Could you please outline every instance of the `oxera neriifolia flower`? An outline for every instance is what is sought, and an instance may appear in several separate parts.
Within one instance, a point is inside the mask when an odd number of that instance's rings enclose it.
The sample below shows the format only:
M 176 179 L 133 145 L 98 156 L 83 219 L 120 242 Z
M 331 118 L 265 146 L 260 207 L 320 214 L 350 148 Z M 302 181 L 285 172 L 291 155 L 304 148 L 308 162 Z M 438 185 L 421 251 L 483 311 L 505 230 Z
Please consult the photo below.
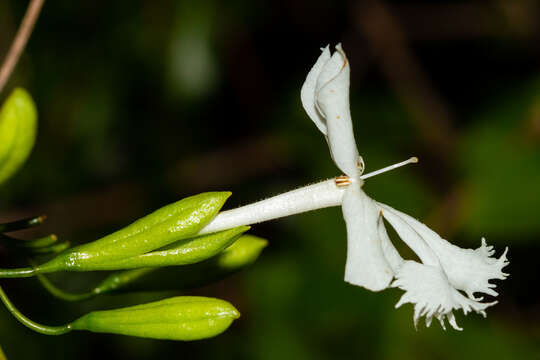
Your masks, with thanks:
M 309 72 L 301 90 L 301 101 L 307 114 L 326 138 L 332 159 L 343 175 L 300 188 L 251 204 L 230 210 L 218 212 L 230 193 L 206 193 L 187 198 L 158 210 L 123 229 L 92 243 L 82 245 L 62 253 L 47 263 L 30 268 L 0 269 L 0 278 L 25 277 L 53 271 L 82 271 L 167 265 L 192 263 L 212 256 L 230 244 L 231 237 L 215 233 L 222 231 L 235 236 L 246 230 L 245 226 L 304 212 L 334 206 L 341 206 L 347 229 L 347 256 L 345 270 L 345 281 L 372 291 L 380 291 L 392 286 L 405 291 L 395 307 L 408 303 L 414 304 L 414 327 L 423 316 L 428 327 L 436 317 L 444 329 L 446 319 L 454 329 L 461 330 L 452 311 L 461 309 L 465 314 L 473 311 L 486 316 L 485 309 L 497 302 L 482 302 L 483 298 L 475 294 L 498 295 L 490 281 L 495 279 L 504 280 L 508 275 L 501 270 L 508 265 L 507 250 L 498 258 L 493 257 L 494 251 L 483 239 L 478 249 L 462 249 L 451 244 L 425 225 L 408 215 L 370 198 L 362 189 L 365 180 L 381 173 L 418 161 L 416 157 L 364 175 L 365 164 L 356 147 L 349 104 L 350 65 L 344 52 L 338 44 L 332 55 L 327 45 Z M 36 331 L 49 334 L 60 334 L 71 330 L 71 325 L 56 328 L 37 325 L 18 313 L 0 288 L 0 298 L 18 319 Z M 384 219 L 394 228 L 398 235 L 418 256 L 421 262 L 403 259 L 392 243 L 386 231 Z M 213 234 L 208 237 L 196 238 L 187 244 L 171 245 L 180 240 L 203 234 Z M 104 330 L 145 336 L 129 323 L 133 329 L 117 331 L 111 328 Z M 148 337 L 172 338 L 157 330 Z M 179 334 L 174 339 L 193 339 L 192 335 Z M 220 331 L 228 326 L 237 313 L 232 314 Z M 199 240 L 214 238 L 212 247 Z M 102 328 L 87 327 L 94 332 Z M 112 284 L 118 284 L 115 277 Z M 153 251 L 168 246 L 160 251 Z
M 489 281 L 493 279 L 505 279 L 508 275 L 501 271 L 508 263 L 506 257 L 507 249 L 499 259 L 492 257 L 494 251 L 483 240 L 478 250 L 462 249 L 449 243 L 429 228 L 415 219 L 384 204 L 376 202 L 364 193 L 362 186 L 365 179 L 410 163 L 418 162 L 415 157 L 397 164 L 363 175 L 364 162 L 357 149 L 353 131 L 349 101 L 349 88 L 350 66 L 342 47 L 338 45 L 332 55 L 327 45 L 306 78 L 301 91 L 302 104 L 308 115 L 326 138 L 332 158 L 337 166 L 345 175 L 310 185 L 248 205 L 219 213 L 200 233 L 209 233 L 243 225 L 248 225 L 326 207 L 341 205 L 347 229 L 348 244 L 345 274 L 345 281 L 376 292 L 393 286 L 406 291 L 395 307 L 408 303 L 414 304 L 414 325 L 425 315 L 427 327 L 435 317 L 445 326 L 445 318 L 456 330 L 461 330 L 454 317 L 453 310 L 474 311 L 485 316 L 485 309 L 497 302 L 482 303 L 483 298 L 476 297 L 474 293 L 482 293 L 493 296 L 497 295 Z M 388 237 L 383 218 L 394 228 L 399 236 L 418 256 L 421 262 L 403 259 Z
M 302 103 L 309 116 L 326 137 L 334 163 L 348 176 L 342 185 L 347 187 L 343 199 L 342 208 L 347 227 L 348 246 L 345 281 L 377 292 L 390 286 L 406 290 L 396 307 L 406 303 L 415 304 L 414 316 L 415 326 L 420 316 L 425 316 L 428 327 L 433 317 L 438 318 L 444 328 L 445 317 L 455 329 L 460 330 L 451 311 L 461 309 L 466 313 L 472 310 L 485 316 L 485 309 L 497 302 L 481 303 L 482 298 L 475 297 L 475 292 L 496 296 L 495 285 L 488 283 L 492 279 L 505 279 L 507 275 L 501 269 L 508 264 L 506 257 L 507 249 L 499 259 L 492 258 L 493 249 L 487 246 L 483 238 L 480 249 L 462 249 L 449 243 L 429 228 L 413 218 L 390 207 L 370 199 L 362 190 L 363 181 L 360 177 L 364 167 L 363 160 L 359 157 L 352 129 L 349 101 L 349 62 L 339 44 L 332 56 L 328 47 L 322 49 L 322 53 L 308 75 L 301 91 Z M 381 217 L 386 219 L 410 248 L 418 255 L 422 263 L 403 260 L 389 239 Z M 466 298 L 460 291 L 467 293 Z

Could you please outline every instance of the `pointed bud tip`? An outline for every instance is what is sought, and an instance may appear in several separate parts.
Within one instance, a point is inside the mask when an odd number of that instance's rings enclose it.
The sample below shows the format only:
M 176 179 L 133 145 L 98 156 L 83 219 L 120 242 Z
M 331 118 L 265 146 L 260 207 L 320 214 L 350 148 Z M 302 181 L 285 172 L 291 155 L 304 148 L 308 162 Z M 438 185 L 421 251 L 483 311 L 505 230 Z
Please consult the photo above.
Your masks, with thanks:
M 235 308 L 233 308 L 229 313 L 229 314 L 233 319 L 237 319 L 241 317 L 241 313 Z

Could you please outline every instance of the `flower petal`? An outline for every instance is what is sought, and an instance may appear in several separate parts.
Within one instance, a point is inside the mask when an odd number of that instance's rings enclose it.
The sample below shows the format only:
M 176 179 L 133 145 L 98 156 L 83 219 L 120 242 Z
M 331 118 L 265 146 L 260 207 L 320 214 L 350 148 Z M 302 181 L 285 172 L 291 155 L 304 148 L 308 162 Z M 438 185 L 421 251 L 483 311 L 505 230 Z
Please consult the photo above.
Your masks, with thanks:
M 492 247 L 486 245 L 485 239 L 483 239 L 480 247 L 476 250 L 470 249 L 463 249 L 450 243 L 425 225 L 408 215 L 381 204 L 382 207 L 386 210 L 385 214 L 392 213 L 410 226 L 415 232 L 421 236 L 436 255 L 447 276 L 452 286 L 467 293 L 468 297 L 474 300 L 481 300 L 481 298 L 476 298 L 473 294 L 478 292 L 494 296 L 497 296 L 497 292 L 493 289 L 496 285 L 488 283 L 492 279 L 496 279 L 503 280 L 509 275 L 501 271 L 509 263 L 506 257 L 508 248 L 498 259 L 491 257 L 494 252 Z
M 387 288 L 393 277 L 393 272 L 384 255 L 377 226 L 379 216 L 379 211 L 374 201 L 367 196 L 361 189 L 359 183 L 355 182 L 350 185 L 344 194 L 342 208 L 347 227 L 348 243 L 346 268 L 345 273 L 345 281 L 355 285 L 364 287 L 372 291 L 379 291 Z
M 317 80 L 316 91 L 316 103 L 321 114 L 326 120 L 328 141 L 332 158 L 336 164 L 344 173 L 353 178 L 358 176 L 360 172 L 358 164 L 359 160 L 359 156 L 355 141 L 350 111 L 349 94 L 349 85 L 350 69 L 348 60 L 339 43 L 336 47 L 337 51 L 332 56 L 325 64 L 321 71 Z
M 396 280 L 390 285 L 406 291 L 395 306 L 397 308 L 406 303 L 414 304 L 414 323 L 416 327 L 420 317 L 426 316 L 426 325 L 429 327 L 433 318 L 439 319 L 443 328 L 445 328 L 444 321 L 446 318 L 455 330 L 463 330 L 457 324 L 452 310 L 462 309 L 465 315 L 469 312 L 474 311 L 481 314 L 485 317 L 485 309 L 497 302 L 487 303 L 482 303 L 466 298 L 450 284 L 442 268 L 435 266 L 426 265 L 413 261 L 405 261 L 396 274 Z
M 316 107 L 316 102 L 315 98 L 316 92 L 317 80 L 324 66 L 330 58 L 329 46 L 326 46 L 323 50 L 321 54 L 307 76 L 301 90 L 301 98 L 302 104 L 307 114 L 316 125 L 325 136 L 327 133 L 326 119 L 321 115 Z
M 383 217 L 379 215 L 377 227 L 378 233 L 381 240 L 381 245 L 383 253 L 391 268 L 395 274 L 404 261 L 397 250 L 392 243 L 385 229 Z
M 418 256 L 423 263 L 429 265 L 438 266 L 439 260 L 433 250 L 428 245 L 424 239 L 406 222 L 401 217 L 397 216 L 397 210 L 394 209 L 382 203 L 378 203 L 383 209 L 381 212 L 384 217 L 392 226 L 396 231 L 400 237 Z

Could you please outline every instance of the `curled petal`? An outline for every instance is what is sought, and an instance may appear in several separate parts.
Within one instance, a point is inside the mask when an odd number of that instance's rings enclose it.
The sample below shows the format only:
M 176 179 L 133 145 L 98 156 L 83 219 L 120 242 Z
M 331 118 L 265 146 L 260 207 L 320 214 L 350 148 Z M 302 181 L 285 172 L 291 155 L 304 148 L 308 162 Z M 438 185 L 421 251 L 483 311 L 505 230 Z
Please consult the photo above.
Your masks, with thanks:
M 472 311 L 481 314 L 485 317 L 485 309 L 497 302 L 487 303 L 482 303 L 465 297 L 450 284 L 444 272 L 440 267 L 421 264 L 414 261 L 405 261 L 396 274 L 396 279 L 391 286 L 399 288 L 405 291 L 405 292 L 396 305 L 397 308 L 404 304 L 409 303 L 414 304 L 414 323 L 416 328 L 419 318 L 425 316 L 426 320 L 426 325 L 429 326 L 433 318 L 437 318 L 441 323 L 442 327 L 445 329 L 444 322 L 446 318 L 453 328 L 457 330 L 463 330 L 457 324 L 452 310 L 462 309 L 465 315 Z
M 316 87 L 318 78 L 324 66 L 330 58 L 330 53 L 329 46 L 326 46 L 308 74 L 301 90 L 301 98 L 302 104 L 307 114 L 316 125 L 321 132 L 325 135 L 327 134 L 326 120 L 320 113 L 316 106 Z
M 477 249 L 463 249 L 450 243 L 425 225 L 408 215 L 391 208 L 385 205 L 381 205 L 384 209 L 393 214 L 411 227 L 415 232 L 421 236 L 436 255 L 448 278 L 454 288 L 464 291 L 472 300 L 479 300 L 482 298 L 476 298 L 473 293 L 484 293 L 493 296 L 497 296 L 497 292 L 493 289 L 496 285 L 488 283 L 490 280 L 495 279 L 503 280 L 509 275 L 501 271 L 509 263 L 506 257 L 508 248 L 498 259 L 493 257 L 494 252 L 492 247 L 486 245 L 485 239 L 482 239 L 482 245 Z
M 322 88 L 332 81 L 343 71 L 345 67 L 348 67 L 348 62 L 346 57 L 342 49 L 341 44 L 336 45 L 336 51 L 331 56 L 325 63 L 321 69 L 317 77 L 316 86 L 316 97 L 318 96 Z
M 348 60 L 340 45 L 336 45 L 337 50 L 327 62 L 322 69 L 317 80 L 316 91 L 316 101 L 317 107 L 322 116 L 326 119 L 327 131 L 327 138 L 329 145 L 332 158 L 338 167 L 346 174 L 351 177 L 357 177 L 360 173 L 360 169 L 359 156 L 354 136 L 350 111 L 349 92 L 350 69 Z
M 387 288 L 394 274 L 384 255 L 379 235 L 378 226 L 379 211 L 373 200 L 368 197 L 361 189 L 358 183 L 352 183 L 345 192 L 343 200 L 342 208 L 347 227 L 348 246 L 347 251 L 347 258 L 345 274 L 345 281 L 355 285 L 364 287 L 372 291 L 379 291 Z

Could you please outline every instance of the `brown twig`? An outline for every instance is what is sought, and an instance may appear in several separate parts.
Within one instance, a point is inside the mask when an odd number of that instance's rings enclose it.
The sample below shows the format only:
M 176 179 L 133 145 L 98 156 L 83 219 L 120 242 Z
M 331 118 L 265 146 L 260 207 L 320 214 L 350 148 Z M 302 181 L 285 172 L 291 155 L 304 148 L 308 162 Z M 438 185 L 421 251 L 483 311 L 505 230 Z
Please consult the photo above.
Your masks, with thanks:
M 21 54 L 24 49 L 33 29 L 42 7 L 44 0 L 31 0 L 21 24 L 14 40 L 2 66 L 0 69 L 0 92 L 2 91 L 17 63 Z

